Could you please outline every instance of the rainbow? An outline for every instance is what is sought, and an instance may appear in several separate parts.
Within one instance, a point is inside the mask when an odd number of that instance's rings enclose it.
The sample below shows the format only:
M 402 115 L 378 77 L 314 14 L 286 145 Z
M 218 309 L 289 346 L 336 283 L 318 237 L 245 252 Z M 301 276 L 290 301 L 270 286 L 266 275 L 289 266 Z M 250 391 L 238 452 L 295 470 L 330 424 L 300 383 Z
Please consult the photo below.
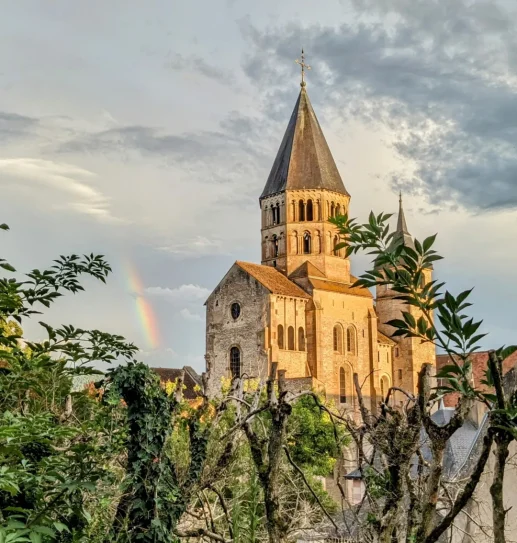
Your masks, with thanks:
M 128 281 L 131 292 L 135 295 L 137 314 L 142 327 L 143 332 L 149 348 L 156 349 L 160 346 L 160 336 L 156 318 L 152 307 L 148 300 L 145 298 L 143 284 L 141 279 L 135 267 L 129 263 L 126 267 Z

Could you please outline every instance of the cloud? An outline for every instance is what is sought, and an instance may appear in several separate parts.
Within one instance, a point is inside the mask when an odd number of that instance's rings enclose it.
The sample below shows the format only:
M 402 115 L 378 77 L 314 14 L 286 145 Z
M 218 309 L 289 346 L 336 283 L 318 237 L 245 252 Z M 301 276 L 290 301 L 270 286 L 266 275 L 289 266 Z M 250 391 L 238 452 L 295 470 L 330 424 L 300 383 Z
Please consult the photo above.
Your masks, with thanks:
M 455 0 L 448 2 L 416 0 L 360 0 L 354 0 L 356 20 L 338 27 L 288 25 L 261 31 L 251 26 L 244 27 L 245 36 L 254 46 L 243 67 L 251 80 L 267 82 L 270 102 L 277 101 L 284 91 L 277 81 L 285 81 L 284 73 L 302 33 L 313 69 L 308 88 L 325 94 L 323 103 L 327 104 L 326 116 L 339 117 L 348 122 L 353 119 L 390 129 L 392 147 L 405 162 L 400 171 L 386 172 L 392 184 L 425 196 L 431 204 L 453 206 L 457 204 L 471 210 L 517 208 L 517 50 L 517 41 L 511 28 L 517 14 L 510 4 L 501 2 Z
M 149 295 L 161 297 L 171 302 L 181 302 L 190 301 L 195 302 L 206 299 L 210 295 L 210 290 L 204 287 L 192 284 L 183 284 L 176 288 L 160 287 L 148 287 L 144 290 Z
M 197 162 L 207 163 L 211 158 L 231 157 L 237 153 L 242 152 L 256 157 L 261 156 L 260 148 L 247 138 L 243 138 L 243 131 L 252 127 L 242 119 L 240 132 L 235 134 L 232 128 L 242 118 L 235 112 L 229 115 L 228 123 L 218 131 L 204 131 L 180 134 L 168 134 L 155 127 L 134 125 L 112 128 L 101 131 L 80 133 L 59 147 L 60 152 L 117 154 L 135 152 L 143 156 L 152 156 L 189 164 L 189 168 Z
M 179 257 L 199 257 L 219 254 L 223 254 L 222 244 L 222 240 L 209 239 L 203 236 L 197 236 L 189 240 L 185 240 L 162 246 L 157 247 L 158 251 L 166 252 Z
M 144 350 L 140 349 L 138 355 L 145 359 L 153 359 L 166 357 L 174 359 L 178 357 L 178 355 L 173 348 L 168 347 L 168 348 L 155 349 L 151 350 Z
M 25 138 L 31 133 L 32 129 L 36 127 L 38 123 L 37 119 L 30 117 L 13 113 L 5 112 L 0 112 L 0 141 L 10 142 L 16 138 Z
M 51 189 L 52 193 L 56 198 L 52 203 L 53 207 L 70 210 L 89 215 L 106 222 L 115 222 L 119 220 L 110 214 L 109 199 L 99 191 L 85 181 L 96 176 L 92 172 L 70 164 L 60 163 L 49 160 L 30 158 L 11 158 L 9 159 L 0 159 L 0 172 L 2 176 L 2 181 L 5 185 L 19 188 L 21 184 L 44 189 L 44 195 L 48 197 L 47 189 Z
M 190 321 L 195 321 L 199 322 L 203 321 L 203 317 L 201 315 L 193 313 L 187 308 L 184 308 L 180 310 L 180 314 L 185 320 Z
M 165 63 L 165 68 L 175 71 L 189 71 L 193 73 L 198 73 L 205 77 L 223 85 L 232 86 L 235 82 L 234 76 L 229 72 L 209 63 L 201 57 L 195 55 L 191 55 L 187 57 L 177 53 L 173 55 L 169 54 L 169 57 Z

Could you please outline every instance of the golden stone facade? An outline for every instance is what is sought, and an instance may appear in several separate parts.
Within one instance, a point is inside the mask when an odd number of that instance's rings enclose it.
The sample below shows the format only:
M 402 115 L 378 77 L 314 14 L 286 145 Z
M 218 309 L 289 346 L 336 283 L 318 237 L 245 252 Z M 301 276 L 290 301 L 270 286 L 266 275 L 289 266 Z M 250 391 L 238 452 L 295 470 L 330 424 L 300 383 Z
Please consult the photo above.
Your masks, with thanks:
M 348 212 L 350 197 L 344 186 L 309 100 L 303 86 L 260 201 L 262 261 L 260 265 L 237 261 L 232 267 L 207 300 L 207 338 L 206 359 L 212 393 L 217 394 L 222 378 L 245 374 L 250 377 L 265 378 L 271 362 L 276 361 L 294 388 L 313 387 L 323 391 L 341 406 L 354 409 L 358 406 L 352 376 L 357 372 L 365 398 L 370 398 L 375 406 L 393 385 L 412 392 L 416 387 L 416 376 L 423 363 L 435 363 L 434 346 L 412 339 L 390 338 L 392 331 L 385 323 L 394 318 L 401 318 L 401 310 L 407 310 L 387 287 L 378 287 L 375 301 L 369 289 L 351 287 L 356 279 L 350 273 L 350 262 L 342 250 L 334 249 L 339 240 L 336 229 L 329 221 L 330 217 Z M 403 242 L 411 243 L 401 205 L 397 230 Z

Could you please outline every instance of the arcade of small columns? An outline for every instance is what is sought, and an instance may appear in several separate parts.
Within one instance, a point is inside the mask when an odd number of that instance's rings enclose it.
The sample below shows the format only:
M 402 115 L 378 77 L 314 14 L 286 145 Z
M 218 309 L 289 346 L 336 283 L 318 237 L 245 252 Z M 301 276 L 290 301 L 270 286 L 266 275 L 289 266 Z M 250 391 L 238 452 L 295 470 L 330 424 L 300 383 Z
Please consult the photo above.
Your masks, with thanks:
M 324 199 L 316 198 L 303 194 L 299 194 L 288 200 L 288 214 L 286 218 L 285 193 L 263 200 L 262 205 L 262 231 L 275 228 L 282 224 L 326 222 L 330 218 L 347 212 L 348 197 L 335 194 L 335 198 Z M 283 230 L 264 237 L 262 251 L 262 261 L 288 254 L 320 254 L 324 251 L 326 254 L 344 257 L 344 248 L 336 251 L 335 247 L 340 241 L 337 233 L 326 232 L 326 240 L 322 240 L 321 230 L 304 224 L 300 226 L 300 231 L 289 231 L 289 244 L 286 248 L 286 235 Z

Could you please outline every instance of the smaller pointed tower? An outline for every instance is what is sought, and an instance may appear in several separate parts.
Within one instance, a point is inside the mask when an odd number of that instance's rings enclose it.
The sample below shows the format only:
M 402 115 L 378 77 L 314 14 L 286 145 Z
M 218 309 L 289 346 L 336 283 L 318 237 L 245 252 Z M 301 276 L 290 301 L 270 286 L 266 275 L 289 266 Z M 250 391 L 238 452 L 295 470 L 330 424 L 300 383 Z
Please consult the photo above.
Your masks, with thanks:
M 434 345 L 430 343 L 423 343 L 419 338 L 408 338 L 392 337 L 396 344 L 393 350 L 393 385 L 409 392 L 416 392 L 418 380 L 418 373 L 425 362 L 435 364 L 436 354 Z M 395 329 L 385 323 L 395 319 L 402 319 L 402 311 L 408 311 L 417 319 L 421 316 L 421 312 L 416 308 L 396 299 L 398 294 L 391 289 L 389 285 L 383 285 L 376 288 L 376 309 L 378 320 L 378 330 L 390 338 Z M 413 249 L 415 248 L 414 241 L 408 229 L 403 207 L 402 196 L 400 193 L 399 198 L 399 210 L 396 230 L 391 246 L 402 244 Z M 432 281 L 432 269 L 424 270 L 424 282 Z

